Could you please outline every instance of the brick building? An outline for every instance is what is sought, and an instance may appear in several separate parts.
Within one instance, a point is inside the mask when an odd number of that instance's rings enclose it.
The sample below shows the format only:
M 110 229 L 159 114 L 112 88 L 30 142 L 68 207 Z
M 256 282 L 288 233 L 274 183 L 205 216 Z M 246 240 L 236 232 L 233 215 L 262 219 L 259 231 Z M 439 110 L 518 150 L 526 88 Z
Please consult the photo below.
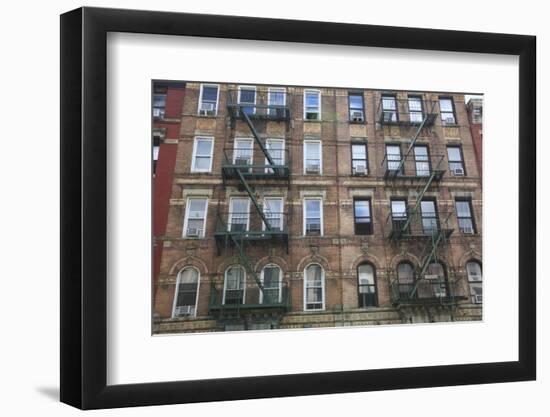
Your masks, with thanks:
M 480 177 L 482 178 L 482 124 L 483 102 L 482 98 L 470 98 L 468 101 L 466 106 L 470 125 L 475 154 L 479 172 Z
M 482 205 L 481 183 L 463 94 L 358 89 L 245 85 L 186 82 L 179 134 L 171 142 L 177 149 L 173 171 L 165 233 L 155 233 L 154 245 L 162 248 L 158 280 L 154 285 L 154 333 L 389 324 L 481 320 Z

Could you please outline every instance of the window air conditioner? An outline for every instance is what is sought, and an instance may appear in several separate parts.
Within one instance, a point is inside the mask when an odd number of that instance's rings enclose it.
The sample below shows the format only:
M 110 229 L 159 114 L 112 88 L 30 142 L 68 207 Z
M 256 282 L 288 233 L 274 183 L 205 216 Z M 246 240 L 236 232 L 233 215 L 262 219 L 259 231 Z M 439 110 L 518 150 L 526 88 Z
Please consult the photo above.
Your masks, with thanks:
M 235 159 L 235 165 L 249 165 L 250 163 L 250 158 L 246 157 L 238 157 L 236 158 Z
M 463 176 L 465 175 L 464 170 L 463 168 L 455 168 L 452 172 L 454 176 Z
M 364 115 L 362 111 L 353 111 L 351 116 L 351 120 L 355 122 L 363 122 L 364 120 Z
M 424 277 L 426 280 L 436 280 L 440 277 L 436 274 L 428 274 L 424 275 Z
M 192 306 L 179 306 L 175 308 L 175 316 L 178 317 L 186 316 L 191 315 L 194 313 L 194 307 Z
M 454 117 L 448 117 L 446 118 L 445 119 L 445 123 L 448 124 L 455 124 L 455 120 Z
M 308 164 L 306 167 L 306 174 L 318 174 L 320 171 L 320 166 L 317 164 Z
M 187 237 L 200 237 L 202 234 L 202 229 L 198 228 L 188 228 L 187 233 Z
M 200 115 L 205 116 L 211 116 L 215 115 L 215 104 L 213 103 L 202 103 L 201 108 L 199 112 Z
M 355 168 L 355 174 L 366 174 L 366 166 L 364 165 L 357 165 Z
M 476 295 L 478 294 L 474 295 L 474 302 L 477 303 L 482 303 L 482 295 Z
M 474 232 L 473 228 L 468 226 L 464 227 L 462 227 L 461 230 L 463 234 L 473 234 Z

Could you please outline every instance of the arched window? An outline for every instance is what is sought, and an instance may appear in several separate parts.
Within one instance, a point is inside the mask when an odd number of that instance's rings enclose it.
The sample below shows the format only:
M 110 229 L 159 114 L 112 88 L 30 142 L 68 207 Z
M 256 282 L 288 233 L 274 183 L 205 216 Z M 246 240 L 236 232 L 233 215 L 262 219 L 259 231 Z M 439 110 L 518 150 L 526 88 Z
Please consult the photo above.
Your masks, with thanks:
M 368 263 L 364 263 L 359 265 L 357 269 L 358 283 L 359 307 L 377 306 L 378 302 L 377 301 L 376 287 L 375 274 L 374 269 L 372 265 Z
M 428 267 L 424 278 L 426 278 L 425 286 L 422 286 L 422 290 L 423 294 L 418 294 L 424 297 L 447 297 L 447 284 L 446 279 L 445 268 L 443 264 L 439 262 L 432 262 Z
M 409 298 L 410 295 L 414 287 L 415 277 L 413 266 L 408 262 L 401 262 L 397 267 L 398 289 L 399 294 L 399 298 Z
M 323 310 L 325 303 L 325 295 L 324 270 L 319 264 L 310 264 L 305 268 L 304 275 L 304 310 Z
M 172 317 L 196 316 L 196 308 L 198 296 L 199 276 L 199 271 L 192 267 L 188 267 L 181 270 L 178 274 L 175 292 Z
M 228 268 L 225 273 L 223 299 L 223 304 L 244 304 L 245 300 L 245 294 L 246 286 L 245 288 L 246 274 L 244 268 L 238 265 L 235 265 Z
M 263 286 L 263 292 L 260 292 L 260 303 L 263 304 L 280 303 L 282 296 L 281 292 L 282 286 L 282 272 L 278 265 L 271 264 L 264 267 L 261 274 L 261 279 Z
M 482 276 L 481 265 L 476 261 L 469 261 L 466 265 L 470 290 L 472 304 L 473 303 L 482 304 Z

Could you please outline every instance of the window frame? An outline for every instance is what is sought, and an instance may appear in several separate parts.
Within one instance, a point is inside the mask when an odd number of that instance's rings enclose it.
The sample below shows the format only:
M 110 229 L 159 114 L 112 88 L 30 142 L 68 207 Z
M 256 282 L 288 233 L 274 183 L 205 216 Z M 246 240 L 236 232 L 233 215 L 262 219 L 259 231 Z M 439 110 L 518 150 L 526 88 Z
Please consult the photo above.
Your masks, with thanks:
M 280 220 L 280 225 L 281 233 L 284 229 L 284 221 L 285 221 L 284 217 L 284 212 L 285 202 L 284 197 L 280 196 L 265 196 L 263 199 L 263 203 L 262 211 L 265 217 L 266 212 L 266 210 L 265 212 L 267 205 L 264 203 L 268 200 L 279 200 L 281 201 L 281 205 Z M 262 231 L 266 231 L 266 226 L 264 222 L 262 220 Z
M 352 141 L 350 145 L 351 159 L 351 174 L 354 175 L 369 175 L 369 161 L 368 142 L 366 142 Z M 365 158 L 363 159 L 354 158 L 353 149 L 354 146 L 364 146 L 365 150 Z M 355 172 L 354 161 L 364 161 L 365 163 L 365 173 L 363 174 L 359 174 Z
M 324 311 L 326 308 L 326 294 L 325 275 L 325 271 L 322 265 L 316 262 L 312 262 L 307 264 L 303 271 L 303 312 L 310 311 Z M 321 270 L 321 285 L 322 293 L 321 291 L 322 304 L 322 308 L 318 309 L 308 309 L 307 306 L 308 302 L 307 301 L 307 291 L 308 287 L 307 282 L 307 270 L 310 266 L 314 266 L 314 265 L 319 267 Z M 318 288 L 317 286 L 312 288 Z
M 270 143 L 277 142 L 282 143 L 281 154 L 282 163 L 279 165 L 284 166 L 286 163 L 286 157 L 285 153 L 286 145 L 286 140 L 283 138 L 266 138 L 265 145 L 265 147 L 269 154 L 269 145 Z M 268 173 L 272 173 L 274 170 L 271 168 L 265 168 L 265 172 Z M 265 156 L 264 157 L 264 164 L 269 166 L 269 162 Z M 269 155 L 274 159 L 278 159 L 277 158 L 273 158 L 273 155 Z
M 483 298 L 481 302 L 477 302 L 475 298 L 478 294 L 473 294 L 472 288 L 472 284 L 479 284 L 482 289 L 483 294 L 483 277 L 482 266 L 481 262 L 475 259 L 471 259 L 466 262 L 465 267 L 467 275 L 469 294 L 470 292 L 470 302 L 473 304 L 483 304 Z M 468 268 L 468 264 L 475 264 L 479 267 L 480 275 L 480 280 L 478 281 L 470 279 L 470 272 Z
M 451 169 L 451 164 L 457 164 L 460 162 L 461 165 L 461 169 L 463 170 L 463 176 L 467 176 L 467 174 L 462 147 L 460 144 L 453 144 L 451 145 L 447 145 L 446 147 L 447 155 L 447 159 L 449 166 L 449 172 L 454 176 L 455 176 L 454 172 L 456 168 Z M 450 160 L 449 153 L 449 149 L 454 149 L 458 149 L 460 157 L 460 161 L 453 160 L 453 161 Z
M 268 87 L 267 102 L 267 106 L 276 105 L 271 103 L 271 99 L 273 91 L 274 92 L 282 92 L 283 94 L 283 106 L 287 107 L 287 91 L 286 87 Z M 268 108 L 268 115 L 273 116 L 273 115 L 277 115 L 276 109 L 274 109 Z
M 316 236 L 318 235 L 311 235 L 307 234 L 307 228 L 306 230 L 307 220 L 307 201 L 315 200 L 320 202 L 320 232 L 318 236 L 323 236 L 324 234 L 324 218 L 323 197 L 304 197 L 303 200 L 303 236 Z
M 191 166 L 190 173 L 212 173 L 213 160 L 214 148 L 215 140 L 213 136 L 195 136 L 193 146 Z M 211 142 L 211 149 L 209 157 L 210 158 L 210 162 L 208 170 L 196 169 L 196 161 L 198 146 L 198 142 L 202 140 L 207 140 Z
M 162 88 L 156 87 L 153 92 L 153 98 L 152 96 L 153 101 L 152 106 L 153 118 L 159 120 L 163 120 L 165 117 L 166 106 L 167 98 L 167 90 L 166 88 Z M 163 105 L 162 107 L 158 106 L 155 105 L 155 97 L 158 96 L 163 96 Z M 158 109 L 160 110 L 159 115 L 155 115 L 155 110 L 156 110 Z
M 458 122 L 456 113 L 456 109 L 454 101 L 454 98 L 451 96 L 440 96 L 438 101 L 440 113 L 440 119 L 442 123 L 443 126 L 454 126 L 458 125 Z M 452 109 L 452 112 L 454 122 L 453 123 L 447 122 L 443 117 L 443 113 L 447 114 L 452 113 L 448 111 L 442 111 L 441 106 L 441 100 L 450 100 Z
M 245 232 L 250 232 L 250 222 L 251 218 L 250 205 L 250 197 L 244 196 L 231 196 L 229 200 L 229 206 L 227 223 L 227 227 L 229 232 L 233 231 L 232 228 L 232 221 L 233 205 L 235 200 L 245 200 L 246 198 L 247 204 L 247 219 Z M 240 222 L 235 224 L 241 224 Z
M 348 121 L 351 123 L 363 124 L 366 123 L 366 115 L 365 104 L 364 95 L 362 92 L 352 91 L 348 91 Z M 361 99 L 361 107 L 360 109 L 351 107 L 351 102 L 350 97 L 352 96 L 359 96 Z M 363 119 L 362 121 L 356 121 L 352 120 L 351 113 L 352 115 L 352 111 L 361 111 L 363 116 L 362 115 Z
M 353 199 L 353 208 L 354 230 L 354 235 L 361 236 L 368 236 L 374 234 L 374 229 L 372 211 L 372 202 L 370 197 L 358 197 Z M 356 207 L 356 203 L 359 201 L 368 201 L 369 217 L 368 215 L 370 227 L 369 233 L 357 233 L 357 224 Z M 362 216 L 358 218 L 367 218 Z
M 224 272 L 224 280 L 222 298 L 222 305 L 226 305 L 227 278 L 227 274 L 230 269 L 235 268 L 240 268 L 243 272 L 243 276 L 242 301 L 239 305 L 246 305 L 246 299 L 247 277 L 247 272 L 245 267 L 239 264 L 234 264 L 227 267 Z
M 305 139 L 303 143 L 303 175 L 323 175 L 323 150 L 322 141 L 319 139 Z M 312 159 L 307 157 L 307 145 L 312 143 L 317 143 L 319 146 L 319 174 L 307 174 L 307 159 Z
M 313 122 L 311 121 L 316 122 L 321 121 L 322 117 L 322 97 L 321 90 L 319 89 L 304 89 L 303 94 L 303 117 L 304 121 Z M 318 97 L 318 112 L 317 110 L 318 118 L 316 119 L 308 119 L 307 116 L 308 112 L 307 111 L 307 104 L 306 97 L 307 93 L 317 93 Z M 314 112 L 310 112 L 308 113 L 312 113 Z
M 248 165 L 250 165 L 250 168 L 254 163 L 254 138 L 246 137 L 236 137 L 234 138 L 233 147 L 233 155 L 232 162 L 235 166 L 236 165 L 237 155 L 238 150 L 242 151 L 246 148 L 237 148 L 238 141 L 239 142 L 245 142 L 250 143 L 250 161 Z M 250 170 L 253 168 L 248 169 Z
M 364 261 L 357 265 L 356 269 L 357 279 L 358 303 L 358 307 L 361 308 L 379 307 L 378 293 L 376 273 L 376 267 L 372 263 L 367 261 Z M 374 287 L 374 305 L 361 305 L 361 295 L 360 288 L 364 286 Z M 361 284 L 360 281 L 359 268 L 365 265 L 370 266 L 372 270 L 373 280 L 373 284 Z
M 477 230 L 476 221 L 475 221 L 473 208 L 472 199 L 468 197 L 455 197 L 455 212 L 457 220 L 457 223 L 460 234 L 464 236 L 471 235 L 477 235 Z M 459 217 L 459 214 L 456 202 L 464 202 L 468 203 L 470 215 L 469 219 L 472 225 L 473 233 L 464 233 L 460 225 L 460 219 L 466 219 L 469 217 Z
M 251 114 L 254 115 L 256 114 L 258 94 L 257 87 L 253 85 L 239 85 L 238 87 L 237 102 L 238 105 L 241 109 L 242 111 L 241 105 L 241 94 L 242 90 L 254 91 L 254 102 L 252 103 L 243 103 L 246 105 L 242 107 L 252 107 L 253 110 Z
M 182 238 L 191 239 L 204 239 L 206 236 L 207 218 L 208 214 L 209 198 L 204 196 L 188 196 L 186 200 L 186 205 L 185 210 L 183 227 L 182 234 Z M 188 225 L 189 220 L 190 202 L 192 200 L 205 200 L 205 206 L 203 222 L 203 232 L 202 236 L 195 237 L 187 235 Z
M 398 123 L 400 119 L 399 114 L 399 110 L 398 106 L 397 95 L 396 94 L 388 93 L 385 93 L 381 94 L 381 101 L 382 101 L 381 105 L 382 115 L 384 122 L 384 123 L 388 123 L 392 124 Z M 388 122 L 385 120 L 384 113 L 387 111 L 393 111 L 390 109 L 386 110 L 385 108 L 384 110 L 384 98 L 389 99 L 389 98 L 393 99 L 395 105 L 395 109 L 393 109 L 395 112 L 395 120 L 391 120 Z
M 421 144 L 415 144 L 413 147 L 414 166 L 415 168 L 415 176 L 420 177 L 428 177 L 431 175 L 432 171 L 432 166 L 429 145 L 424 143 L 419 143 Z M 428 158 L 424 161 L 419 161 L 417 160 L 416 149 L 419 148 L 425 148 L 426 150 L 426 158 Z M 427 175 L 419 175 L 418 165 L 416 164 L 424 162 L 428 164 L 428 171 Z
M 422 95 L 414 94 L 412 94 L 407 96 L 407 106 L 409 113 L 409 122 L 412 124 L 420 124 L 424 118 L 425 116 L 424 100 Z M 416 110 L 411 110 L 410 104 L 411 100 L 419 100 L 420 102 L 420 106 L 421 110 L 420 111 Z M 420 112 L 421 117 L 421 121 L 412 120 L 411 114 L 415 113 L 413 114 L 419 114 Z
M 271 268 L 275 267 L 279 270 L 278 291 L 278 295 L 277 299 L 278 303 L 282 302 L 282 281 L 283 272 L 281 267 L 277 264 L 273 263 L 269 263 L 262 268 L 260 275 L 260 280 L 264 286 L 265 289 L 264 280 L 264 273 L 265 269 L 271 267 Z M 259 302 L 259 304 L 264 304 L 264 296 L 263 291 L 260 291 Z
M 389 143 L 385 143 L 384 146 L 386 161 L 387 170 L 390 171 L 397 171 L 396 169 L 390 168 L 390 162 L 388 150 L 388 147 L 395 147 L 399 149 L 399 160 L 394 160 L 390 161 L 393 163 L 397 163 L 398 167 L 401 160 L 402 160 L 403 156 L 402 148 L 400 143 L 391 142 Z M 403 163 L 400 169 L 397 173 L 398 176 L 402 176 L 405 175 L 405 163 Z
M 198 105 L 197 111 L 197 115 L 203 117 L 216 117 L 218 114 L 219 103 L 220 91 L 220 86 L 219 84 L 207 83 L 201 83 L 200 86 Z M 214 115 L 212 116 L 205 115 L 201 115 L 200 112 L 202 110 L 202 106 L 203 92 L 204 87 L 215 87 L 217 88 L 217 92 L 215 106 Z
M 179 292 L 180 279 L 184 271 L 190 269 L 197 271 L 197 284 L 195 300 L 194 309 L 194 313 L 189 317 L 197 318 L 198 303 L 200 286 L 200 272 L 197 267 L 191 266 L 186 266 L 180 270 L 177 275 L 176 283 L 174 293 L 174 297 L 173 301 L 171 318 L 182 318 L 175 315 L 176 308 L 178 308 L 177 303 Z

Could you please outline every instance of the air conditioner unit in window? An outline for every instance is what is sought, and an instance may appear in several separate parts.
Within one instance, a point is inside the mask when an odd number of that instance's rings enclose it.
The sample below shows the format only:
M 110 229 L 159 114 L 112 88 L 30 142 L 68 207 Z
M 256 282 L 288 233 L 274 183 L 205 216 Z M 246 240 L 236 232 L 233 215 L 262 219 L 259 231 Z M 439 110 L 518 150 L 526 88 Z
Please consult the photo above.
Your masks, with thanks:
M 175 314 L 173 314 L 177 317 L 181 317 L 188 316 L 194 314 L 194 306 L 179 306 L 175 308 Z
M 366 166 L 364 165 L 357 165 L 355 168 L 355 174 L 366 174 Z
M 446 124 L 455 124 L 455 120 L 454 117 L 448 117 L 444 119 L 445 123 Z
M 201 237 L 203 232 L 203 229 L 197 228 L 188 228 L 187 231 L 187 237 Z
M 473 296 L 475 304 L 476 303 L 482 303 L 482 295 L 477 295 L 477 294 Z
M 318 174 L 320 171 L 320 165 L 314 164 L 308 164 L 306 167 L 306 174 Z
M 235 165 L 250 165 L 250 158 L 246 157 L 239 157 L 235 158 Z
M 215 114 L 215 104 L 213 103 L 202 103 L 201 107 L 199 111 L 199 114 L 205 116 L 214 116 Z
M 164 115 L 164 110 L 159 108 L 154 108 L 153 111 L 153 116 L 156 118 L 162 118 Z
M 308 235 L 320 235 L 320 224 L 312 224 L 308 225 L 306 230 Z
M 473 234 L 474 232 L 473 227 L 466 226 L 461 228 L 461 232 L 464 234 Z
M 351 120 L 355 122 L 363 122 L 364 120 L 364 115 L 362 111 L 353 111 L 351 115 Z
M 424 277 L 426 280 L 436 280 L 440 277 L 436 274 L 428 274 L 424 275 Z
M 465 174 L 464 169 L 462 168 L 456 168 L 452 170 L 453 175 L 456 176 L 464 176 Z

